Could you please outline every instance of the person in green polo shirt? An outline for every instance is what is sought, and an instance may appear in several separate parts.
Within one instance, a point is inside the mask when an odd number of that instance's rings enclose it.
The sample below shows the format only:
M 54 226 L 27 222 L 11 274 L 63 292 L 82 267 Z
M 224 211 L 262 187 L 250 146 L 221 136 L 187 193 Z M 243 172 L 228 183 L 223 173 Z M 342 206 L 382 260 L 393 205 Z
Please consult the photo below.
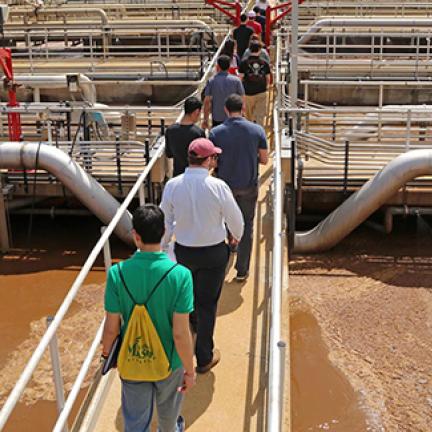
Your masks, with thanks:
M 192 340 L 189 328 L 189 313 L 193 311 L 193 288 L 191 271 L 178 264 L 163 280 L 147 303 L 147 309 L 161 341 L 171 366 L 172 374 L 164 380 L 155 382 L 135 382 L 122 380 L 122 409 L 126 431 L 147 431 L 150 425 L 153 409 L 153 399 L 155 395 L 159 420 L 160 432 L 184 431 L 184 421 L 179 415 L 183 393 L 195 384 L 195 372 L 193 366 L 193 355 Z M 164 215 L 158 207 L 152 204 L 148 204 L 137 209 L 133 215 L 133 236 L 138 249 L 132 257 L 112 267 L 109 271 L 106 284 L 105 301 L 106 319 L 102 342 L 103 346 L 102 356 L 107 356 L 113 342 L 119 331 L 124 335 L 134 304 L 122 283 L 117 266 L 120 266 L 126 284 L 134 299 L 139 303 L 144 302 L 153 288 L 161 278 L 174 264 L 160 248 L 160 242 L 164 232 Z

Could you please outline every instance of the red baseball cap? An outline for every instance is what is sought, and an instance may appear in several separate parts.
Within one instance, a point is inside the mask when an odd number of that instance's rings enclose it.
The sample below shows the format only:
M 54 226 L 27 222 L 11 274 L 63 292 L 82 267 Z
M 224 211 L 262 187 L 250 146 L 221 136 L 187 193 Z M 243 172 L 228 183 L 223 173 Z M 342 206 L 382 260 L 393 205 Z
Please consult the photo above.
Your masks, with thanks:
M 222 153 L 222 150 L 218 147 L 214 146 L 214 145 L 209 139 L 203 138 L 199 138 L 192 141 L 189 146 L 188 149 L 189 154 L 193 153 L 197 157 L 202 158 L 206 158 L 213 155 Z

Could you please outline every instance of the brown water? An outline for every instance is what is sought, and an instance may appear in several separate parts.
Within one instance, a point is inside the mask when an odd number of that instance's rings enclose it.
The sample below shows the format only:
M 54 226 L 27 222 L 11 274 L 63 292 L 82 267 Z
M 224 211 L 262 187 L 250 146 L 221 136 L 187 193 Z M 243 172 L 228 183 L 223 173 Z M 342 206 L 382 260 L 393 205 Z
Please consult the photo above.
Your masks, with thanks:
M 28 248 L 27 235 L 28 217 L 17 217 L 12 220 L 14 247 L 8 254 L 0 256 L 0 358 L 2 381 L 0 388 L 0 406 L 16 380 L 38 342 L 45 329 L 45 319 L 56 312 L 90 252 L 100 235 L 100 224 L 96 219 L 90 218 L 81 219 L 64 217 L 51 220 L 46 217 L 35 217 L 31 244 Z M 74 358 L 74 340 L 87 344 L 87 339 L 80 340 L 79 332 L 87 327 L 92 328 L 98 325 L 103 314 L 102 296 L 105 273 L 101 256 L 99 258 L 80 290 L 81 294 L 73 304 L 67 316 L 63 332 L 59 334 L 59 347 L 67 389 L 76 370 L 70 371 L 69 364 Z M 50 369 L 49 359 L 45 358 L 37 372 L 36 380 L 30 383 L 31 392 L 26 396 L 26 403 L 20 403 L 7 424 L 5 432 L 47 431 L 52 428 L 56 414 L 56 405 L 52 398 L 53 386 L 51 375 L 43 372 Z M 127 256 L 128 251 L 114 240 L 114 256 Z M 83 345 L 86 352 L 88 345 Z M 48 375 L 42 380 L 41 375 Z
M 292 431 L 297 432 L 324 430 L 346 432 L 362 432 L 367 430 L 365 416 L 359 407 L 360 403 L 359 398 L 344 375 L 329 361 L 327 348 L 321 337 L 321 331 L 317 321 L 311 313 L 305 310 L 296 310 L 291 314 L 290 323 L 291 361 Z

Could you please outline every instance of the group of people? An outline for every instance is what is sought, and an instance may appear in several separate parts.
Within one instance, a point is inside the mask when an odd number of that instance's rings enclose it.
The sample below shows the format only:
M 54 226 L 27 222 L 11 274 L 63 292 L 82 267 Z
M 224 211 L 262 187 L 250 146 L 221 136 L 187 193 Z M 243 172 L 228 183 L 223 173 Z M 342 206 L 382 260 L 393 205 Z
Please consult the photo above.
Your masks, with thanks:
M 263 44 L 265 23 L 265 10 L 257 6 L 251 12 L 241 15 L 241 23 L 233 32 L 231 37 L 226 41 L 217 62 L 217 74 L 210 79 L 205 91 L 203 128 L 209 128 L 209 115 L 212 114 L 212 127 L 217 126 L 225 120 L 226 116 L 223 110 L 223 103 L 228 95 L 234 93 L 244 96 L 245 114 L 247 119 L 263 126 L 266 110 L 268 89 L 271 81 L 270 58 L 268 53 Z
M 152 382 L 128 380 L 122 377 L 122 410 L 126 432 L 149 431 L 153 411 L 153 400 L 156 401 L 160 432 L 183 432 L 185 425 L 180 412 L 182 397 L 195 383 L 196 374 L 206 373 L 220 362 L 221 354 L 215 347 L 213 338 L 218 303 L 222 290 L 230 254 L 236 252 L 235 279 L 240 283 L 248 279 L 253 238 L 253 226 L 258 193 L 258 164 L 267 164 L 268 156 L 266 135 L 262 125 L 265 114 L 265 97 L 269 83 L 270 69 L 268 61 L 263 58 L 261 41 L 249 36 L 250 43 L 242 44 L 244 30 L 241 24 L 234 32 L 234 45 L 230 53 L 244 56 L 238 67 L 238 75 L 232 71 L 232 58 L 225 53 L 218 57 L 216 73 L 209 81 L 204 94 L 204 101 L 194 96 L 187 98 L 184 104 L 184 113 L 179 122 L 172 125 L 166 130 L 166 156 L 173 159 L 173 178 L 166 183 L 160 205 L 146 204 L 133 213 L 133 237 L 137 250 L 131 258 L 111 268 L 107 280 L 105 298 L 106 317 L 102 343 L 102 358 L 108 357 L 114 341 L 119 333 L 124 336 L 136 304 L 145 306 L 158 334 L 170 365 L 169 377 Z M 177 266 L 173 265 L 166 252 L 173 241 Z M 146 361 L 153 356 L 151 347 L 144 347 Z M 197 125 L 202 115 L 201 128 Z

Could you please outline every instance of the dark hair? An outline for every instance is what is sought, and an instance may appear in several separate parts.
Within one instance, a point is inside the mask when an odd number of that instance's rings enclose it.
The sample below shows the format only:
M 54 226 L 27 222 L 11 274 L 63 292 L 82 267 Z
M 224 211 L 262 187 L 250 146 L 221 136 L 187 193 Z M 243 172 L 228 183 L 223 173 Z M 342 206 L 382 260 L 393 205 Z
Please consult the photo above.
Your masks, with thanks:
M 245 14 L 241 14 L 240 19 L 241 22 L 243 23 L 247 21 L 247 15 Z
M 202 165 L 207 158 L 208 157 L 202 158 L 203 157 L 198 157 L 195 153 L 191 152 L 193 153 L 188 153 L 188 159 L 189 165 Z
M 132 218 L 132 224 L 134 229 L 141 238 L 142 242 L 145 244 L 159 244 L 165 231 L 164 219 L 164 215 L 161 209 L 157 206 L 153 204 L 146 204 L 139 207 L 134 211 Z
M 233 58 L 234 54 L 235 43 L 234 40 L 230 39 L 227 39 L 227 40 L 222 50 L 221 49 L 221 54 L 224 55 L 228 56 L 231 60 Z
M 229 69 L 231 60 L 227 55 L 226 55 L 223 54 L 218 57 L 217 62 L 218 65 L 222 71 L 226 71 Z
M 260 14 L 259 13 L 261 9 L 257 6 L 256 5 L 253 9 L 253 10 L 256 14 Z
M 241 112 L 243 104 L 243 100 L 241 96 L 237 94 L 234 93 L 227 97 L 225 101 L 225 106 L 229 113 L 234 113 Z
M 203 108 L 202 107 L 202 103 L 197 97 L 193 96 L 186 98 L 184 105 L 184 110 L 186 114 L 190 114 L 194 112 L 195 110 Z
M 261 43 L 257 42 L 253 41 L 255 42 L 251 42 L 249 48 L 251 53 L 258 53 L 262 46 L 261 47 Z

